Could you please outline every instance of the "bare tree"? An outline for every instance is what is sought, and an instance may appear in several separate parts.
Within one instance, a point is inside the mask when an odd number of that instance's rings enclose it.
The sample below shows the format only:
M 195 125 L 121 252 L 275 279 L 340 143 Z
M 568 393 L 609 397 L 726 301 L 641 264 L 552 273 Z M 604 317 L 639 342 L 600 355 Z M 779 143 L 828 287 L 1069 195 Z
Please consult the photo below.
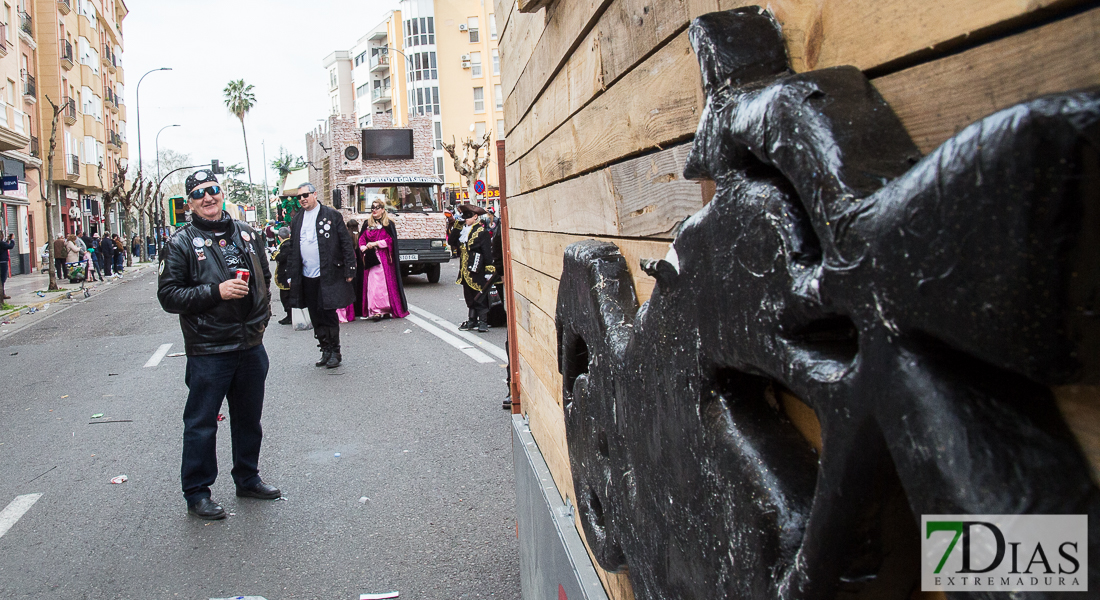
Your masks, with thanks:
M 446 152 L 452 157 L 456 171 L 466 179 L 468 196 L 468 201 L 472 202 L 476 196 L 474 186 L 479 174 L 490 162 L 488 143 L 492 132 L 487 130 L 480 142 L 474 142 L 472 138 L 466 138 L 462 144 L 463 154 L 460 159 L 455 150 L 457 143 L 452 136 L 453 143 L 449 145 L 445 143 L 441 144 Z M 485 156 L 481 158 L 480 153 L 483 148 L 485 149 Z
M 122 222 L 123 234 L 125 238 L 125 248 L 127 259 L 127 266 L 132 266 L 132 258 L 130 248 L 130 241 L 133 237 L 129 217 L 135 205 L 135 198 L 142 185 L 143 179 L 143 174 L 139 171 L 129 190 L 126 189 L 126 175 L 128 168 L 123 166 L 120 159 L 116 159 L 115 182 L 109 191 L 105 193 L 105 197 L 110 199 L 111 205 L 117 202 L 120 207 L 120 218 Z
M 45 216 L 48 241 L 47 246 L 49 253 L 49 283 L 48 290 L 53 291 L 59 289 L 56 276 L 54 246 L 53 242 L 55 238 L 53 215 L 53 205 L 56 192 L 53 179 L 54 156 L 57 143 L 57 136 L 59 116 L 64 108 L 55 104 L 47 95 L 43 95 L 52 108 L 51 134 L 49 140 L 49 145 L 46 170 L 47 176 L 46 192 L 43 200 L 45 204 Z M 0 298 L 4 296 L 2 283 L 0 285 Z

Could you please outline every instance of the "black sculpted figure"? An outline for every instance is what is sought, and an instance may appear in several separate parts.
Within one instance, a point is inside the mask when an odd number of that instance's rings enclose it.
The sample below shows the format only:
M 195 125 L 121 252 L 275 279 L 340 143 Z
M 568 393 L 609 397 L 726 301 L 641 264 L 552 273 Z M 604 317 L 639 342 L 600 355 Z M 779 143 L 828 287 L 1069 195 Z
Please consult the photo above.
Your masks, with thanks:
M 843 67 L 798 74 L 790 71 L 778 23 L 762 9 L 750 8 L 701 16 L 689 28 L 708 98 L 684 175 L 716 181 L 714 200 L 683 224 L 666 258 L 642 264 L 658 281 L 651 299 L 640 307 L 624 259 L 613 244 L 583 241 L 567 247 L 556 315 L 570 459 L 583 530 L 602 568 L 628 569 L 637 598 L 907 598 L 918 588 L 922 514 L 1088 514 L 1089 556 L 1100 554 L 1100 493 L 1051 393 L 1051 385 L 1100 382 L 1100 91 L 1093 89 L 1044 97 L 988 115 L 923 158 L 892 110 L 857 68 Z M 789 416 L 800 407 L 815 414 L 821 437 L 803 434 Z M 1100 589 L 1096 560 L 1081 568 L 1091 590 Z M 982 592 L 967 597 L 1004 598 L 1006 593 Z

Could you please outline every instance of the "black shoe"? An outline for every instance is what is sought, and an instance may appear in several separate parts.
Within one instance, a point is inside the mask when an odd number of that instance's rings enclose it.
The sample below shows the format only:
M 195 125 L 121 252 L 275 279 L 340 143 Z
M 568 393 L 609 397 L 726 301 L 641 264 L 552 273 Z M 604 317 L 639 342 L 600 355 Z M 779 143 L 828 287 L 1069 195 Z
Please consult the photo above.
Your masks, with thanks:
M 477 332 L 482 333 L 488 332 L 489 327 L 485 321 L 480 321 L 477 326 Z
M 474 325 L 471 321 L 468 320 L 459 325 L 458 329 L 461 331 L 467 331 L 471 329 Z
M 502 408 L 506 410 L 510 410 L 512 407 L 512 402 L 510 397 L 505 397 L 502 404 Z
M 249 487 L 238 486 L 236 489 L 236 496 L 269 500 L 281 498 L 281 491 L 277 488 L 261 481 Z
M 292 317 L 289 315 L 284 318 L 278 321 L 278 324 L 283 325 L 288 325 L 292 324 Z
M 315 363 L 315 366 L 318 367 L 326 366 L 332 356 L 332 352 L 328 350 L 324 350 L 319 361 Z
M 342 359 L 340 352 L 336 351 L 338 352 L 333 352 L 325 365 L 328 368 L 335 368 L 341 365 Z
M 196 502 L 189 504 L 188 509 L 189 513 L 202 519 L 211 520 L 217 520 L 226 518 L 226 512 L 223 507 L 213 501 L 208 497 L 204 497 Z

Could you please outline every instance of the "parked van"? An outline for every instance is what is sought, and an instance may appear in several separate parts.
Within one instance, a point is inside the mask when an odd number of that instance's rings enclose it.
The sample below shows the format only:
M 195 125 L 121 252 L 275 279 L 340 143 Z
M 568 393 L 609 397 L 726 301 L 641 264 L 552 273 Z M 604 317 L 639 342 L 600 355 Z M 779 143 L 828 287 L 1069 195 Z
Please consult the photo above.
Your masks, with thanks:
M 426 274 L 429 283 L 438 283 L 440 276 L 440 264 L 450 261 L 451 255 L 446 243 L 447 231 L 447 218 L 440 208 L 440 190 L 442 183 L 438 178 L 431 176 L 407 175 L 376 175 L 352 177 L 347 180 L 353 218 L 364 224 L 370 215 L 370 208 L 374 200 L 383 200 L 394 222 L 398 237 L 398 251 L 402 275 Z

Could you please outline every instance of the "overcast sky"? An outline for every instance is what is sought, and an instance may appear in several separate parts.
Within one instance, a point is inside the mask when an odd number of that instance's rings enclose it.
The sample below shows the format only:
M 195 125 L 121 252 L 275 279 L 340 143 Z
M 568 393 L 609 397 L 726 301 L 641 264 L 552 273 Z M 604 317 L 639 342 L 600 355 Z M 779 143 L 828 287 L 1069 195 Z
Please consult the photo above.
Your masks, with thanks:
M 127 136 L 132 173 L 136 172 L 138 149 L 138 81 L 149 70 L 167 66 L 173 69 L 147 75 L 140 89 L 142 149 L 147 174 L 155 171 L 155 138 L 163 126 L 179 124 L 160 133 L 160 147 L 190 155 L 197 165 L 217 158 L 224 164 L 246 163 L 240 121 L 225 108 L 223 90 L 230 80 L 242 79 L 255 86 L 256 105 L 245 118 L 254 184 L 264 183 L 263 143 L 269 165 L 282 146 L 300 157 L 305 154 L 304 136 L 328 115 L 328 78 L 321 61 L 334 50 L 346 50 L 382 20 L 387 11 L 397 8 L 397 0 L 356 1 L 344 0 L 186 0 L 125 0 L 130 13 L 123 22 Z M 275 172 L 268 169 L 268 186 L 275 185 Z

